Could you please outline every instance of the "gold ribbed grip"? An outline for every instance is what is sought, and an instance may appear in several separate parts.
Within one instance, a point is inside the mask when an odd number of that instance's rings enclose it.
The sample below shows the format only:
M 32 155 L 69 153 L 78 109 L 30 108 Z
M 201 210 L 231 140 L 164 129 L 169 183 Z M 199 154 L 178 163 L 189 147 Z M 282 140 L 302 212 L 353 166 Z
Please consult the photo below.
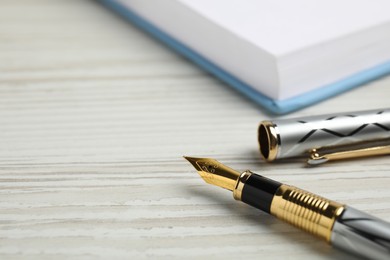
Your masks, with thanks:
M 343 205 L 308 192 L 289 185 L 281 185 L 274 197 L 271 204 L 271 214 L 278 218 L 317 236 L 329 242 L 330 242 L 333 225 L 337 217 L 341 214 L 344 209 Z

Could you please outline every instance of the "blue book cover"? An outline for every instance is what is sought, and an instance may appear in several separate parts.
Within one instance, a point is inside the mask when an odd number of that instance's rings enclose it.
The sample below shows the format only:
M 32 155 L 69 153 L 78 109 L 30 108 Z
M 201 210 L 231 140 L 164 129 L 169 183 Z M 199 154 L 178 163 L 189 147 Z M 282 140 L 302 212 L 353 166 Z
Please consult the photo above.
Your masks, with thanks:
M 285 114 L 319 102 L 323 100 L 366 83 L 370 81 L 390 73 L 390 58 L 380 62 L 374 66 L 360 70 L 343 78 L 339 78 L 332 82 L 294 96 L 281 99 L 271 97 L 265 94 L 252 85 L 245 82 L 215 63 L 211 58 L 201 54 L 181 41 L 167 33 L 134 10 L 124 5 L 121 1 L 115 0 L 99 0 L 104 4 L 159 40 L 174 49 L 175 51 L 191 60 L 198 65 L 211 73 L 258 104 L 270 111 L 277 114 Z

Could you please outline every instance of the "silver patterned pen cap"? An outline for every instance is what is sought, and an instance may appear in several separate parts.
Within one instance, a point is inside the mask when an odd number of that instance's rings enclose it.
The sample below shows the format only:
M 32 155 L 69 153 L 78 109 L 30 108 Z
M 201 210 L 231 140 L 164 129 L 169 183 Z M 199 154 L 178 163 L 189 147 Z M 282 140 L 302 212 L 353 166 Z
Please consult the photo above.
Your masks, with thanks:
M 333 160 L 363 156 L 386 154 L 390 154 L 390 108 L 373 110 L 326 115 L 311 116 L 307 117 L 266 121 L 261 122 L 258 131 L 258 139 L 261 154 L 265 160 L 270 161 L 283 158 L 307 156 L 309 164 L 318 164 L 329 160 Z M 357 148 L 352 148 L 355 144 Z

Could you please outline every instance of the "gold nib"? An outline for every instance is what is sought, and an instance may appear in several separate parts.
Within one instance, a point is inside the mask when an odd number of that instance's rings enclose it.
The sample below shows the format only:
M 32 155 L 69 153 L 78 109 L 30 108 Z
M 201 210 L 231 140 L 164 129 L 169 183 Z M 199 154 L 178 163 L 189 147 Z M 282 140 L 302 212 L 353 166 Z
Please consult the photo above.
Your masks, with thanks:
M 237 181 L 240 177 L 241 173 L 230 168 L 226 166 L 214 159 L 210 158 L 200 158 L 188 157 L 184 156 L 184 158 L 190 162 L 196 169 L 201 177 L 203 178 L 205 182 L 211 184 L 233 191 L 235 188 Z

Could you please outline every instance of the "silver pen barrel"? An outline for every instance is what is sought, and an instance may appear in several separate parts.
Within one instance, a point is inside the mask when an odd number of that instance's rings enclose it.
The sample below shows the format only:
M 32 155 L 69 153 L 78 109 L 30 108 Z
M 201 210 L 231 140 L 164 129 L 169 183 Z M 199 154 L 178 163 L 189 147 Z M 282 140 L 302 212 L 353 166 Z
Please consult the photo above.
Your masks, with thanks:
M 370 259 L 390 259 L 390 224 L 382 220 L 350 207 L 345 207 L 343 213 L 336 220 L 333 227 L 331 239 L 332 245 L 336 247 L 350 252 L 357 255 Z
M 373 140 L 390 138 L 390 108 L 382 109 L 366 111 L 314 116 L 290 119 L 284 119 L 261 122 L 258 131 L 258 139 L 262 156 L 268 161 L 272 161 L 277 159 L 302 156 L 308 153 L 313 149 L 330 146 L 342 145 Z
M 390 223 L 345 205 L 290 185 L 281 184 L 274 193 L 270 208 L 270 213 L 280 219 L 312 234 L 326 241 L 335 247 L 351 253 L 361 257 L 372 259 L 390 259 Z M 263 184 L 257 186 L 259 190 L 271 190 Z M 246 197 L 245 183 L 241 197 L 245 203 Z M 259 191 L 256 199 L 248 200 L 257 203 L 261 198 Z M 243 179 L 238 182 L 248 182 L 248 178 Z M 250 194 L 255 194 L 252 190 Z

